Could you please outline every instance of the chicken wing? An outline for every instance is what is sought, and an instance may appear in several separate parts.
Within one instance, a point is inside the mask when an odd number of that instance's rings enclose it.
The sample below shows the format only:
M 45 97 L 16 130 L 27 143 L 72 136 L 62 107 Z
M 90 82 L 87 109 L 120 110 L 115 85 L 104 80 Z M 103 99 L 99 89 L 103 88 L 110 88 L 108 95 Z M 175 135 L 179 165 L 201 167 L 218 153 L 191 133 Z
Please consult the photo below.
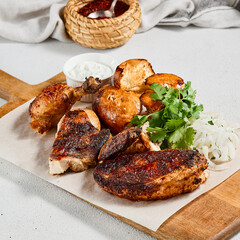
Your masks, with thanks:
M 157 144 L 150 141 L 147 134 L 146 133 L 141 127 L 131 127 L 124 130 L 113 137 L 108 139 L 108 140 L 103 146 L 100 151 L 98 158 L 99 162 L 107 159 L 111 159 L 115 157 L 120 153 L 139 153 L 149 151 L 159 151 L 160 149 L 161 148 Z
M 197 151 L 180 149 L 168 149 L 160 151 L 151 151 L 143 153 L 131 154 L 120 154 L 115 158 L 102 161 L 97 166 L 94 171 L 94 179 L 103 190 L 120 197 L 135 200 L 146 200 L 165 199 L 184 193 L 190 192 L 196 189 L 201 184 L 206 181 L 207 176 L 204 171 L 208 165 L 206 158 Z
M 60 174 L 64 172 L 69 168 L 76 172 L 83 171 L 96 164 L 98 154 L 103 144 L 107 141 L 110 136 L 110 130 L 106 129 L 100 131 L 99 125 L 99 121 L 96 115 L 92 110 L 80 109 L 75 109 L 67 112 L 65 116 L 61 119 L 58 125 L 58 130 L 55 141 L 54 141 L 52 153 L 50 154 L 49 161 L 49 174 Z
M 29 107 L 29 113 L 32 120 L 30 126 L 39 133 L 42 134 L 46 132 L 52 128 L 56 126 L 59 121 L 66 112 L 71 109 L 71 108 L 76 101 L 80 100 L 83 95 L 93 93 L 97 91 L 100 87 L 101 81 L 92 77 L 88 77 L 81 87 L 75 88 L 69 86 L 63 83 L 54 84 L 47 87 L 36 97 Z
M 139 137 L 141 133 L 141 128 L 137 127 L 133 127 L 124 130 L 108 140 L 103 146 L 101 149 L 98 157 L 99 161 L 100 161 L 111 158 L 116 157 L 116 156 L 119 152 L 123 152 L 131 146 Z

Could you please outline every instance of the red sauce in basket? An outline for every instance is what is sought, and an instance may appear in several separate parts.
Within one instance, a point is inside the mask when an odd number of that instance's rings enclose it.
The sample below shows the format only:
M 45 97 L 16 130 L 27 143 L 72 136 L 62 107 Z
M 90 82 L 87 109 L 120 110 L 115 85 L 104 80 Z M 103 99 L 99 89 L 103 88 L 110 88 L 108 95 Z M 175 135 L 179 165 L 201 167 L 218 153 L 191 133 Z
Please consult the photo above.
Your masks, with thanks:
M 112 1 L 113 0 L 94 0 L 86 5 L 82 8 L 78 10 L 78 13 L 85 17 L 86 17 L 91 13 L 97 11 L 102 11 L 107 10 L 110 8 Z M 117 2 L 114 9 L 115 13 L 116 18 L 117 17 L 121 15 L 129 9 L 129 5 L 121 1 L 117 1 Z M 101 17 L 97 19 L 109 18 L 107 17 Z

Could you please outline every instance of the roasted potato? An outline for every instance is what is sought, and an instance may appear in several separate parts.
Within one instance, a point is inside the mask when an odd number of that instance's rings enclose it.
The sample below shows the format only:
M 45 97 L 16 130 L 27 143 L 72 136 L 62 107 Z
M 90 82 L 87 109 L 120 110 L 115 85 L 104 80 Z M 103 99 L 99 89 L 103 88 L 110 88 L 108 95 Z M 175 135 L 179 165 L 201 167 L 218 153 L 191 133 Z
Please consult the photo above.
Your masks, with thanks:
M 165 86 L 177 88 L 182 88 L 184 87 L 184 83 L 183 79 L 173 74 L 159 73 L 160 74 L 155 74 L 151 76 L 146 79 L 146 84 L 148 87 L 152 84 L 155 83 L 162 84 L 160 85 Z M 147 89 L 141 96 L 140 99 L 142 104 L 146 107 L 148 112 L 150 113 L 155 112 L 160 110 L 165 107 L 164 106 L 160 100 L 158 100 L 154 101 L 151 96 L 151 95 L 154 91 L 150 89 Z
M 162 85 L 163 86 L 173 87 L 175 88 L 184 87 L 184 83 L 183 79 L 177 76 L 178 75 L 163 73 L 159 73 L 151 76 L 146 79 L 146 85 L 150 86 L 153 83 L 157 83 Z
M 133 116 L 141 112 L 141 103 L 139 98 L 140 94 L 133 92 L 127 92 L 121 89 L 119 89 L 109 85 L 105 85 L 104 87 L 100 88 L 98 92 L 94 95 L 93 100 L 93 109 L 97 114 L 102 122 L 114 133 L 117 133 L 123 130 L 126 125 L 132 120 Z
M 128 91 L 133 91 L 141 93 L 145 90 L 145 79 L 150 76 L 154 74 L 154 72 L 151 65 L 147 60 L 143 59 L 130 59 L 120 64 L 116 69 L 114 76 L 114 86 L 121 89 Z
M 150 89 L 148 90 L 147 90 L 141 95 L 140 100 L 142 104 L 146 107 L 148 112 L 150 113 L 154 112 L 159 111 L 163 108 L 164 108 L 164 106 L 160 100 L 158 100 L 154 101 L 151 96 L 152 93 L 154 93 L 154 91 Z

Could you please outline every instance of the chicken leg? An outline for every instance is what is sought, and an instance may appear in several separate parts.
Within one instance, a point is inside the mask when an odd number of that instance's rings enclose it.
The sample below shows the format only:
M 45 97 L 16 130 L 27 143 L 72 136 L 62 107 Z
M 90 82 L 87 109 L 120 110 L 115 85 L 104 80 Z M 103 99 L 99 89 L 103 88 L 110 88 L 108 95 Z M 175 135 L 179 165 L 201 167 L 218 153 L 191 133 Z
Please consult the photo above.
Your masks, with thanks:
M 81 87 L 74 88 L 67 85 L 63 83 L 54 84 L 47 87 L 33 100 L 29 107 L 29 113 L 32 120 L 30 123 L 30 126 L 39 133 L 42 134 L 46 132 L 57 125 L 60 120 L 65 113 L 70 110 L 74 103 L 80 100 L 83 95 L 90 94 L 96 92 L 100 88 L 101 82 L 99 79 L 92 77 L 88 77 Z

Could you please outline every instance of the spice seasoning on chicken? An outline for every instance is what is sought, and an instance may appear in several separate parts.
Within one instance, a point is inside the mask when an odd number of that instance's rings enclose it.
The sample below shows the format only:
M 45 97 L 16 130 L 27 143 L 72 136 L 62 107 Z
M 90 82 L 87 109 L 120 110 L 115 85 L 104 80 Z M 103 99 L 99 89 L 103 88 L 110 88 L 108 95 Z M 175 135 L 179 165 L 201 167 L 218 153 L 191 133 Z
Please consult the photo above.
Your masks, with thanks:
M 107 10 L 110 8 L 112 1 L 113 0 L 94 0 L 86 5 L 82 8 L 78 10 L 78 13 L 85 17 L 86 17 L 93 12 L 98 11 L 102 11 Z M 117 17 L 121 15 L 129 9 L 129 5 L 121 1 L 118 1 L 114 9 L 115 13 L 116 18 Z M 108 17 L 100 17 L 97 19 L 110 18 Z

